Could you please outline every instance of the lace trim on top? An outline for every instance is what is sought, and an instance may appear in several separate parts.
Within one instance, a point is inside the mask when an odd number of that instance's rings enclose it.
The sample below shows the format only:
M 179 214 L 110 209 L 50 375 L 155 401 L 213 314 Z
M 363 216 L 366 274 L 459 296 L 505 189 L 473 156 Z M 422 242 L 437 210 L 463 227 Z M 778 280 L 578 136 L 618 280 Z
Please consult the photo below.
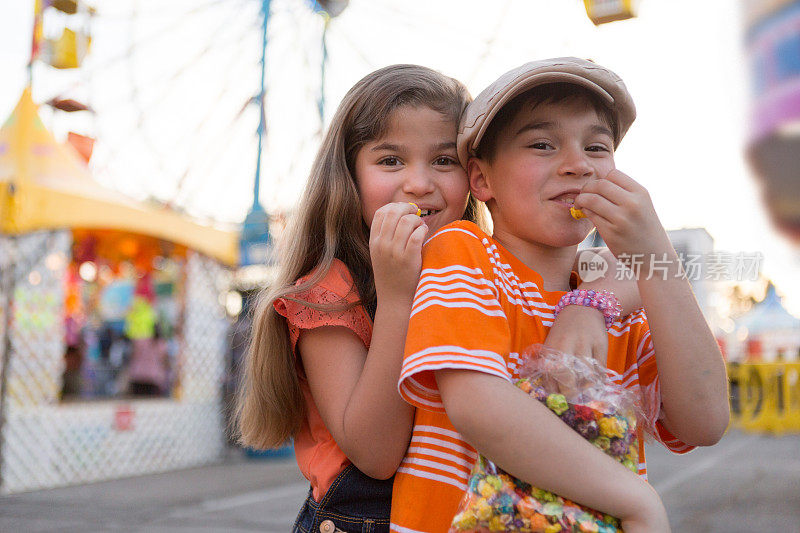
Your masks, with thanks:
M 295 293 L 286 297 L 276 299 L 273 305 L 276 311 L 287 319 L 292 349 L 294 351 L 301 330 L 327 326 L 341 326 L 349 328 L 361 339 L 365 346 L 369 348 L 371 336 L 371 322 L 362 304 L 343 309 L 344 306 L 351 305 L 359 299 L 358 294 L 348 270 L 344 264 L 337 261 L 332 265 L 328 275 L 316 285 L 306 291 Z M 330 309 L 317 309 L 309 306 L 304 302 L 320 306 L 330 307 Z M 301 283 L 307 278 L 303 278 L 296 283 Z

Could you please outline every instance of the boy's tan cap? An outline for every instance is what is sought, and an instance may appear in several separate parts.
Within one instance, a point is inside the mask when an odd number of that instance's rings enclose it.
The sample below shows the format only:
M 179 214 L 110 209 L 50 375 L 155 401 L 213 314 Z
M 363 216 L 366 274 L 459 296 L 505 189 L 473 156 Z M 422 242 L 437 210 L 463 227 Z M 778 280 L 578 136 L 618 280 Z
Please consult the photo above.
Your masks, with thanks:
M 468 158 L 474 155 L 491 121 L 503 106 L 516 96 L 536 86 L 553 83 L 571 83 L 582 86 L 599 94 L 610 106 L 616 117 L 618 129 L 615 145 L 616 147 L 633 122 L 636 116 L 634 103 L 621 78 L 611 71 L 590 61 L 573 57 L 564 57 L 531 62 L 506 73 L 479 94 L 467 108 L 460 122 L 457 143 L 458 158 L 465 169 Z

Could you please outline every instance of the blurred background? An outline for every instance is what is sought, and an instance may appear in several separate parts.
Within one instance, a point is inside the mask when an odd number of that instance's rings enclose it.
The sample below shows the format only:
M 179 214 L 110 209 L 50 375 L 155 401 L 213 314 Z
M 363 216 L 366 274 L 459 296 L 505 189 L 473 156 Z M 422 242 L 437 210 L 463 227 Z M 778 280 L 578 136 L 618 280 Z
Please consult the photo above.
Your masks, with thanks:
M 620 74 L 635 99 L 639 115 L 616 155 L 617 166 L 645 186 L 688 271 L 700 303 L 730 365 L 736 428 L 779 436 L 800 432 L 800 393 L 797 385 L 800 343 L 800 125 L 800 2 L 788 0 L 581 0 L 413 1 L 385 0 L 15 0 L 0 7 L 0 256 L 3 307 L 0 313 L 0 494 L 11 494 L 217 463 L 231 445 L 225 427 L 249 326 L 248 309 L 257 290 L 268 284 L 280 255 L 275 246 L 296 203 L 324 131 L 345 91 L 368 72 L 393 63 L 420 63 L 464 81 L 474 95 L 508 69 L 533 59 L 569 55 L 593 59 Z M 250 458 L 273 455 L 248 450 Z

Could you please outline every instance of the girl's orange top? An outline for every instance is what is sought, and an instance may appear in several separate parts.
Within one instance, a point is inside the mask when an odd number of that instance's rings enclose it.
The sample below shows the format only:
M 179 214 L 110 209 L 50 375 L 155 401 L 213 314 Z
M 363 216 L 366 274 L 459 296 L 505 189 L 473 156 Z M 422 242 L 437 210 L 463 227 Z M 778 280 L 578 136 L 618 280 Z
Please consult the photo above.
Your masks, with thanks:
M 338 446 L 324 424 L 312 396 L 300 357 L 296 350 L 297 341 L 302 330 L 325 326 L 341 326 L 352 330 L 362 341 L 368 350 L 372 332 L 372 322 L 363 306 L 358 305 L 342 310 L 343 305 L 356 303 L 360 299 L 351 275 L 345 264 L 335 259 L 327 275 L 309 290 L 274 300 L 274 309 L 286 318 L 301 388 L 306 403 L 306 417 L 294 441 L 296 460 L 303 475 L 310 481 L 314 500 L 319 502 L 330 487 L 336 477 L 350 462 Z M 318 306 L 328 306 L 334 309 L 314 309 L 296 299 Z M 298 280 L 297 284 L 307 280 L 307 276 Z

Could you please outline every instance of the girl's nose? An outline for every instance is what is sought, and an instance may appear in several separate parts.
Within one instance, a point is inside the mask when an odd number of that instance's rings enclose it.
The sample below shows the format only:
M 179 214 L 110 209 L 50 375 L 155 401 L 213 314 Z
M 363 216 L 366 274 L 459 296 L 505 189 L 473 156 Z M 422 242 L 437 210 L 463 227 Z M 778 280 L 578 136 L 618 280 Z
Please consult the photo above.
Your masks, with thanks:
M 582 149 L 568 149 L 564 151 L 562 160 L 559 169 L 559 175 L 567 177 L 582 177 L 591 176 L 594 172 L 594 167 L 589 163 L 587 155 Z
M 408 194 L 416 196 L 423 196 L 434 191 L 435 183 L 435 179 L 433 175 L 434 171 L 428 168 L 412 166 L 407 171 L 403 181 L 403 191 Z

